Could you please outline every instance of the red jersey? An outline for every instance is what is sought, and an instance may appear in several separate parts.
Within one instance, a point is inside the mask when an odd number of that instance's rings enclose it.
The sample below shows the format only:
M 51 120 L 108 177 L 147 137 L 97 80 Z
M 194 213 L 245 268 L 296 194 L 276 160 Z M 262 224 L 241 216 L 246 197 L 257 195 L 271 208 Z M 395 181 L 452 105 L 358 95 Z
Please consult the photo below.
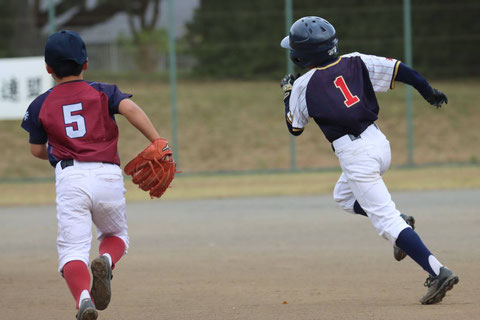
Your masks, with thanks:
M 131 98 L 131 94 L 123 94 L 115 85 L 80 80 L 60 84 L 35 99 L 28 108 L 21 126 L 30 133 L 30 143 L 37 144 L 45 144 L 48 140 L 48 152 L 50 162 L 54 167 L 59 160 L 73 159 L 86 162 L 106 162 L 120 164 L 117 148 L 119 134 L 117 125 L 114 118 L 114 114 L 118 113 L 118 107 L 122 99 Z

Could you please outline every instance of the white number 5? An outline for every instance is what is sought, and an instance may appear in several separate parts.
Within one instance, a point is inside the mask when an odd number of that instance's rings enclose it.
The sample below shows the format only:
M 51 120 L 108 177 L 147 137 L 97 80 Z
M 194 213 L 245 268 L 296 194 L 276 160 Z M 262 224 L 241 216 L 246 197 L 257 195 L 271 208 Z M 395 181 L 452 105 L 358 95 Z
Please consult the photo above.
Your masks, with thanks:
M 70 138 L 78 138 L 83 137 L 86 133 L 86 129 L 85 120 L 83 116 L 79 114 L 71 114 L 76 111 L 80 111 L 84 109 L 81 103 L 75 103 L 77 104 L 64 105 L 63 108 L 64 123 L 71 126 L 66 126 L 66 135 Z M 74 125 L 74 124 L 76 124 L 76 129 Z

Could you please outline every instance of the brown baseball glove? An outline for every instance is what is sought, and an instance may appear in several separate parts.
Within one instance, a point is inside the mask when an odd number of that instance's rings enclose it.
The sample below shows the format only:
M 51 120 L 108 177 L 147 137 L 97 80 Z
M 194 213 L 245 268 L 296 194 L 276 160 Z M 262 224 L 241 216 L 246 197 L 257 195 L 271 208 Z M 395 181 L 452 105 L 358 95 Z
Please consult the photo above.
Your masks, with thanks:
M 124 169 L 125 174 L 132 176 L 132 181 L 145 191 L 149 191 L 151 198 L 157 197 L 161 197 L 169 186 L 176 172 L 176 165 L 172 157 L 172 151 L 170 148 L 166 139 L 160 138 L 154 141 L 127 164 Z

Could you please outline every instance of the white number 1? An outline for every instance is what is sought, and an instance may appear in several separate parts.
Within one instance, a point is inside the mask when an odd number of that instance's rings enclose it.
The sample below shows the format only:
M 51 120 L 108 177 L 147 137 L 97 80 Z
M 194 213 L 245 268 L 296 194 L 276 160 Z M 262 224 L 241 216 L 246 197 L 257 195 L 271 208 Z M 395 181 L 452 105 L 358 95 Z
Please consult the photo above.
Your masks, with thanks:
M 72 115 L 73 111 L 74 112 L 83 110 L 83 107 L 81 103 L 75 103 L 77 104 L 64 105 L 63 108 L 64 123 L 71 126 L 66 126 L 66 135 L 70 138 L 78 138 L 83 137 L 86 133 L 86 129 L 85 120 L 83 116 L 79 114 Z M 74 125 L 74 124 L 76 124 L 76 129 Z

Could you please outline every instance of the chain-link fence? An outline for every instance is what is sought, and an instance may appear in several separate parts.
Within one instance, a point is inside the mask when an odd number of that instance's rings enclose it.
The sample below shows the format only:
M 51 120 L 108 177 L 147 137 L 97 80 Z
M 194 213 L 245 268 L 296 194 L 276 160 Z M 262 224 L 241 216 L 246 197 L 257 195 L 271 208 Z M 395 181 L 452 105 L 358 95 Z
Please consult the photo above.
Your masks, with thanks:
M 174 3 L 182 9 L 182 15 L 176 10 L 178 84 L 177 89 L 178 143 L 175 147 L 180 167 L 185 173 L 240 172 L 267 172 L 273 170 L 287 170 L 291 169 L 290 138 L 284 122 L 282 94 L 278 84 L 285 71 L 285 52 L 278 45 L 285 33 L 283 1 L 262 1 L 243 3 L 191 0 Z M 415 91 L 414 96 L 414 164 L 421 165 L 435 163 L 477 163 L 480 156 L 480 133 L 476 129 L 480 114 L 475 102 L 480 98 L 478 90 L 480 66 L 478 62 L 480 26 L 476 21 L 480 8 L 478 1 L 424 1 L 412 1 L 413 66 L 428 77 L 429 81 L 448 95 L 450 103 L 441 110 L 434 110 Z M 112 2 L 116 13 L 107 18 L 104 11 L 96 11 L 95 0 L 88 9 L 70 1 L 57 1 L 57 29 L 69 28 L 80 32 L 87 42 L 89 66 L 85 79 L 117 83 L 122 91 L 133 93 L 133 98 L 147 113 L 163 136 L 172 139 L 170 87 L 168 81 L 168 51 L 165 1 L 157 0 L 161 3 L 158 23 L 151 28 L 141 29 L 143 18 L 151 20 L 154 0 L 144 14 L 120 8 Z M 294 19 L 307 15 L 322 15 L 336 26 L 341 54 L 355 51 L 404 59 L 402 5 L 400 1 L 343 1 L 294 1 Z M 42 55 L 48 26 L 46 1 L 38 1 L 40 8 L 34 8 L 37 1 L 0 2 L 0 37 L 3 41 L 0 53 L 5 57 Z M 53 173 L 47 164 L 31 157 L 28 146 L 28 135 L 21 129 L 19 121 L 0 121 L 0 144 L 6 152 L 0 166 L 0 178 L 50 177 Z M 397 89 L 378 96 L 380 104 L 380 126 L 391 142 L 394 166 L 407 164 L 407 134 L 404 87 L 397 83 Z M 330 146 L 316 125 L 312 122 L 300 137 L 296 138 L 296 165 L 299 170 L 334 168 L 338 165 Z M 147 141 L 121 117 L 117 116 L 120 132 L 119 154 L 124 163 L 146 146 Z M 63 5 L 78 6 L 77 11 L 91 13 L 74 19 L 68 16 L 66 9 L 58 6 Z M 65 21 L 76 21 L 78 26 L 68 25 Z M 137 29 L 128 29 L 131 21 Z

